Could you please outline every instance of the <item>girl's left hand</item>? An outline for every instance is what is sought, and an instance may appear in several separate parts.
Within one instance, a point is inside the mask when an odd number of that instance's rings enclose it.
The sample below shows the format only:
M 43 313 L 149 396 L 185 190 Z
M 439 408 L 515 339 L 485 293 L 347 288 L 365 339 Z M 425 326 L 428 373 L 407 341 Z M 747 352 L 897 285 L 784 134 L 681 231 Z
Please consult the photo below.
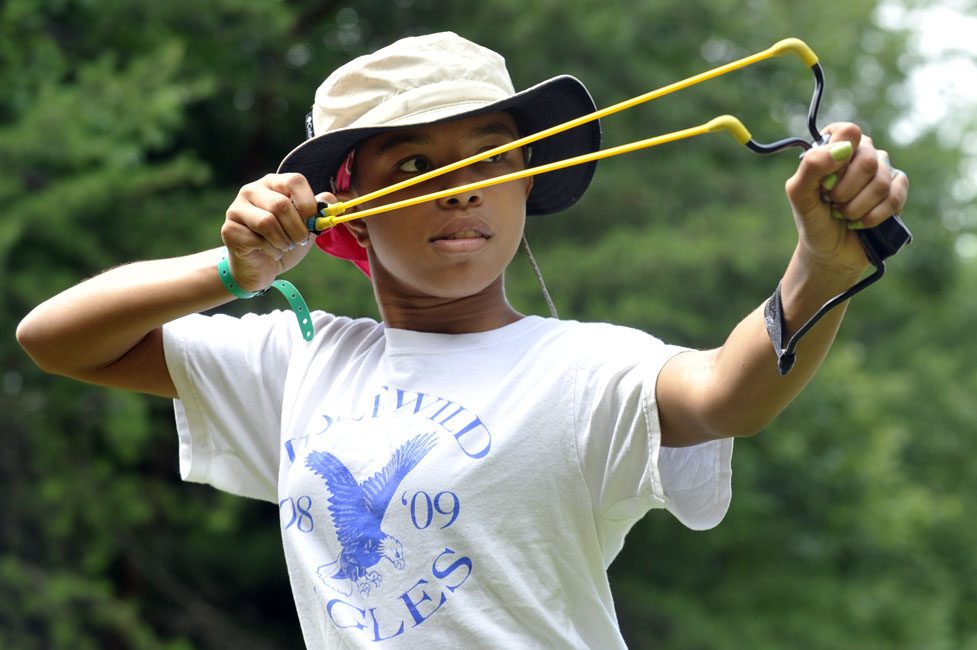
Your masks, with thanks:
M 823 130 L 831 136 L 828 144 L 809 150 L 803 156 L 796 172 L 786 183 L 786 191 L 799 233 L 799 249 L 818 267 L 850 273 L 863 271 L 869 264 L 856 231 L 877 226 L 892 215 L 899 214 L 907 201 L 909 182 L 907 174 L 891 166 L 887 152 L 875 148 L 870 137 L 864 135 L 857 125 L 850 123 L 835 123 Z

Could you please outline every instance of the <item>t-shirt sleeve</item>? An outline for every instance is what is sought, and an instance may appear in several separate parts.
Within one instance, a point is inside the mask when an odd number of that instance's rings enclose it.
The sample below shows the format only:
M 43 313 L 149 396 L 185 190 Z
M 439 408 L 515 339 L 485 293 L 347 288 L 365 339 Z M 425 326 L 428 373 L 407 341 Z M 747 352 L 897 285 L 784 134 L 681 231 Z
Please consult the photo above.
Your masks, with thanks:
M 262 315 L 249 314 L 243 317 L 191 315 L 164 325 L 164 350 L 167 365 L 179 397 L 174 403 L 179 440 L 180 471 L 184 480 L 208 484 L 230 493 L 273 502 L 277 501 L 277 480 L 284 385 L 294 338 L 288 326 L 287 313 L 275 312 Z
M 616 328 L 614 332 L 590 339 L 593 343 L 588 359 L 578 370 L 575 391 L 580 411 L 576 417 L 583 466 L 601 525 L 605 526 L 608 544 L 612 548 L 623 542 L 623 534 L 651 508 L 665 508 L 687 527 L 698 530 L 715 527 L 725 515 L 731 499 L 731 475 L 732 439 L 725 439 L 683 448 L 663 448 L 656 395 L 656 384 L 661 369 L 670 358 L 687 349 L 668 345 L 644 333 L 626 328 Z

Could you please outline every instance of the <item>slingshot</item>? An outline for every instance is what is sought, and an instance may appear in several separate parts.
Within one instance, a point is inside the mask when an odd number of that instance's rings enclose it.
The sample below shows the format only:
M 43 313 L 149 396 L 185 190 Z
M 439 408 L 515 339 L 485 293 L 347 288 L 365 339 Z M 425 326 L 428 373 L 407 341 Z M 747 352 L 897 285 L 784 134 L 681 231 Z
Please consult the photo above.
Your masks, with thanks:
M 307 221 L 309 231 L 320 232 L 341 223 L 536 175 L 705 134 L 727 131 L 740 143 L 756 153 L 769 154 L 795 147 L 805 151 L 826 143 L 817 126 L 818 113 L 824 88 L 824 75 L 816 54 L 801 39 L 789 38 L 776 43 L 768 49 L 508 143 L 350 200 L 328 205 L 319 203 L 319 213 Z M 794 53 L 814 72 L 815 85 L 808 113 L 807 125 L 812 141 L 799 137 L 790 137 L 770 143 L 758 143 L 738 118 L 726 114 L 694 127 L 487 179 L 347 214 L 347 210 L 475 163 L 644 103 L 773 57 Z M 778 369 L 783 375 L 792 367 L 797 343 L 828 311 L 880 279 L 885 274 L 885 260 L 911 241 L 911 234 L 898 215 L 893 215 L 877 227 L 856 231 L 868 259 L 875 268 L 875 272 L 827 302 L 781 347 L 780 337 L 783 327 L 778 290 L 767 305 L 766 320 L 778 357 Z

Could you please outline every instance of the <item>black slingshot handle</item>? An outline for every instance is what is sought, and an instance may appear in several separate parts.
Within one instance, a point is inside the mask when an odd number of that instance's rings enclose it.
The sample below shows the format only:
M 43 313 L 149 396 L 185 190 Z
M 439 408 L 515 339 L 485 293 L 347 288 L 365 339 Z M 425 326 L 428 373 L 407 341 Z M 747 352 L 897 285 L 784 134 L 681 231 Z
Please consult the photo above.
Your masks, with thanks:
M 857 231 L 862 244 L 870 260 L 876 265 L 895 254 L 912 241 L 912 235 L 898 215 L 893 215 L 877 226 L 869 229 Z

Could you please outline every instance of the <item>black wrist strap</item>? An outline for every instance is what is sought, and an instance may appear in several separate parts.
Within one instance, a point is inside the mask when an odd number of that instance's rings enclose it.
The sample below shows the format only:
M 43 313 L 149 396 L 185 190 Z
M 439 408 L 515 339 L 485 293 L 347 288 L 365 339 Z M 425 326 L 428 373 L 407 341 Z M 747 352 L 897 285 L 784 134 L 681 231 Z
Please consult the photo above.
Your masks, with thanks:
M 883 259 L 872 251 L 868 251 L 870 261 L 875 265 L 875 273 L 864 278 L 847 290 L 824 303 L 812 317 L 805 323 L 784 343 L 783 341 L 786 325 L 783 314 L 780 282 L 763 309 L 765 325 L 778 359 L 778 373 L 783 376 L 787 374 L 793 366 L 796 359 L 796 347 L 802 337 L 825 315 L 831 310 L 880 279 L 885 274 L 885 265 Z
M 783 334 L 786 328 L 786 324 L 784 320 L 781 296 L 780 284 L 779 282 L 773 294 L 767 301 L 764 310 L 764 318 L 766 329 L 778 358 L 778 373 L 783 376 L 790 370 L 794 363 L 796 355 L 793 349 L 788 351 L 783 344 Z

